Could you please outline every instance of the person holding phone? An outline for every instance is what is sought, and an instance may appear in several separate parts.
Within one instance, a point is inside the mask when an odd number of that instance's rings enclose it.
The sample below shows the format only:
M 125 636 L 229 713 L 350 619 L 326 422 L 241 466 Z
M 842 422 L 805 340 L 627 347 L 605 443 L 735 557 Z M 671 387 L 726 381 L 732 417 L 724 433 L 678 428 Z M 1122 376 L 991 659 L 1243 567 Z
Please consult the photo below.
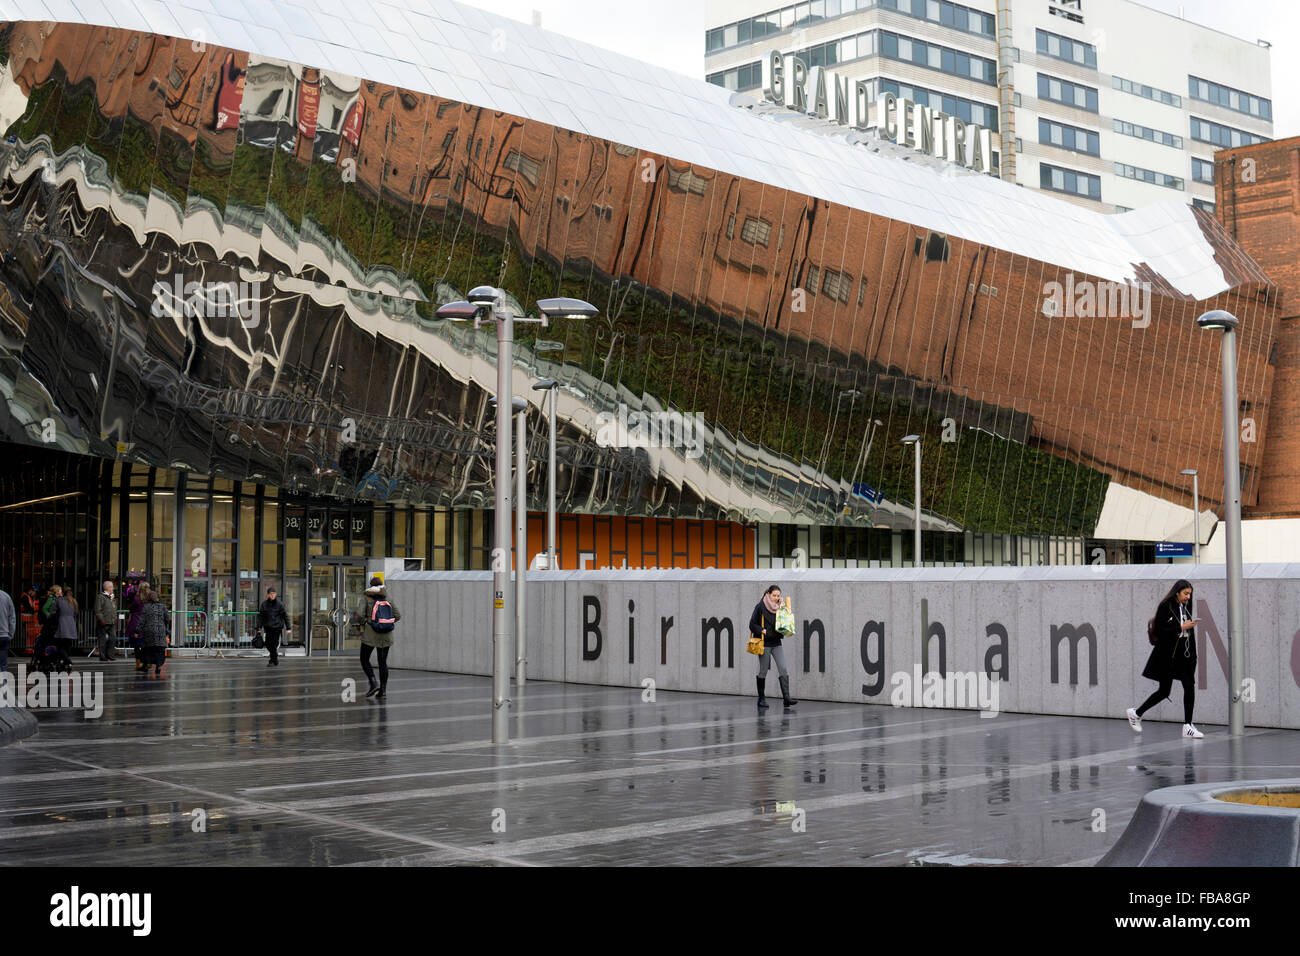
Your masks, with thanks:
M 1197 740 L 1204 736 L 1193 724 L 1197 659 L 1195 627 L 1200 621 L 1192 616 L 1193 589 L 1191 583 L 1180 578 L 1158 606 L 1154 621 L 1154 630 L 1157 640 L 1141 675 L 1159 683 L 1158 689 L 1138 708 L 1129 708 L 1126 713 L 1130 725 L 1135 732 L 1141 732 L 1141 716 L 1163 700 L 1169 698 L 1174 679 L 1180 681 L 1183 687 L 1184 723 L 1181 736 Z

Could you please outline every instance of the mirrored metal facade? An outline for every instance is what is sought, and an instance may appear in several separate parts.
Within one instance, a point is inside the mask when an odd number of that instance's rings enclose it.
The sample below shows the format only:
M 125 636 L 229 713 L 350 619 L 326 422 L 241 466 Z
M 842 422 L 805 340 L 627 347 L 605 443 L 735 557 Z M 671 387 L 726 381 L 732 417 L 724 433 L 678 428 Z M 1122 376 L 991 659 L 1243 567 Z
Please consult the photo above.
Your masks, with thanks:
M 991 179 L 925 163 L 860 137 L 833 136 L 734 104 L 718 88 L 448 2 L 424 16 L 383 3 L 257 4 L 255 23 L 145 0 L 98 11 L 102 24 L 65 22 L 38 3 L 15 3 L 23 18 L 0 27 L 0 247 L 0 384 L 9 403 L 4 438 L 314 496 L 455 508 L 491 507 L 496 343 L 490 330 L 434 319 L 434 308 L 485 282 L 505 288 L 523 313 L 544 297 L 570 294 L 600 306 L 598 319 L 516 327 L 515 393 L 530 400 L 530 508 L 545 508 L 545 417 L 535 380 L 559 378 L 559 507 L 564 513 L 874 528 L 911 526 L 913 457 L 900 438 L 923 435 L 922 496 L 928 530 L 1091 537 L 1114 484 L 1186 506 L 1184 468 L 1198 467 L 1207 508 L 1221 496 L 1219 342 L 1193 323 L 1206 308 L 1226 308 L 1241 317 L 1239 392 L 1256 441 L 1242 445 L 1244 504 L 1253 503 L 1267 422 L 1276 311 L 1273 285 L 1208 214 L 1171 204 L 1111 218 Z

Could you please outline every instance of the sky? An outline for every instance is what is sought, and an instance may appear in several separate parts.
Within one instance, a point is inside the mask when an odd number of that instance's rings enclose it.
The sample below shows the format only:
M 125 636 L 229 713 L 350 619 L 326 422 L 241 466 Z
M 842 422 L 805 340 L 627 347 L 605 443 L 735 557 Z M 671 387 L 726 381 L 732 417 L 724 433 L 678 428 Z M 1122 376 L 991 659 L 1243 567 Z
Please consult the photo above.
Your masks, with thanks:
M 707 0 L 657 0 L 654 4 L 624 0 L 461 0 L 471 5 L 530 24 L 535 10 L 541 12 L 541 27 L 702 79 Z M 1196 22 L 1251 41 L 1263 39 L 1271 43 L 1274 137 L 1279 139 L 1300 135 L 1300 96 L 1291 92 L 1300 89 L 1300 1 L 1285 0 L 1144 0 L 1143 5 Z

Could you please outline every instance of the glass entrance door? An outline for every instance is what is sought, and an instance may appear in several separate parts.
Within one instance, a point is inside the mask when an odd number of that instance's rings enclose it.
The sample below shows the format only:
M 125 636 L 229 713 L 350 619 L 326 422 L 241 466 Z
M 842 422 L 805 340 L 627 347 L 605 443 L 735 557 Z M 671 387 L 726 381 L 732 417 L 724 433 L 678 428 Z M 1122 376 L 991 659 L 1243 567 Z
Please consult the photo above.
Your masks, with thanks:
M 308 586 L 309 653 L 328 655 L 358 649 L 360 644 L 366 574 L 364 560 L 320 555 L 312 557 L 309 563 Z

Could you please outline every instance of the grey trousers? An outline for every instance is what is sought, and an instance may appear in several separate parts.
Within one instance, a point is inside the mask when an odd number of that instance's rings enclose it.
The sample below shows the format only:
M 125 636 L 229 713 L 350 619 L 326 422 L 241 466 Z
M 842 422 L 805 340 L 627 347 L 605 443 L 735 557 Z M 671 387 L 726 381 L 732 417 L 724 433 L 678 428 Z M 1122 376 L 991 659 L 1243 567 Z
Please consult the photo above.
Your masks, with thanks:
M 782 645 L 766 645 L 764 653 L 761 658 L 757 677 L 762 678 L 766 677 L 770 664 L 775 661 L 780 676 L 788 678 L 788 672 L 785 661 Z

